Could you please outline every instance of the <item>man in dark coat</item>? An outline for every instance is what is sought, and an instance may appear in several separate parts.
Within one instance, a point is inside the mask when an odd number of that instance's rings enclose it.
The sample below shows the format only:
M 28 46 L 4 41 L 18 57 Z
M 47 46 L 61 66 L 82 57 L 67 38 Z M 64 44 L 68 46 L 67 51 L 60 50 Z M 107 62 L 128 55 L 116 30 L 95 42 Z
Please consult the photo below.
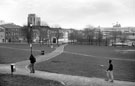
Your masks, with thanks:
M 113 67 L 112 60 L 109 60 L 109 66 L 107 70 L 107 75 L 108 79 L 106 80 L 112 80 L 109 82 L 113 82 Z
M 31 64 L 30 65 L 30 73 L 35 73 L 34 64 L 36 62 L 36 58 L 31 54 L 30 58 L 29 59 Z

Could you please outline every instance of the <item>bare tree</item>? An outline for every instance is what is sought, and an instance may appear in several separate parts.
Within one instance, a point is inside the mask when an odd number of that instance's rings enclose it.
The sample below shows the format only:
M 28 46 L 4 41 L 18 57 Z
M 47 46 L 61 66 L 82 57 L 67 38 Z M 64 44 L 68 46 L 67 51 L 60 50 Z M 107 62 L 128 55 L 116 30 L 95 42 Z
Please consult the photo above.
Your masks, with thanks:
M 99 47 L 102 41 L 103 35 L 100 29 L 98 32 L 98 39 L 97 37 L 99 45 Z
M 33 32 L 32 27 L 28 26 L 23 26 L 21 30 L 23 31 L 21 31 L 24 38 L 26 38 L 28 43 L 32 43 L 33 41 Z
M 116 39 L 117 41 L 118 37 L 119 39 L 122 33 L 121 31 L 115 31 L 117 30 L 113 31 L 109 34 L 112 35 L 113 39 L 115 43 L 117 42 Z
M 126 42 L 128 35 L 126 33 L 122 33 L 121 37 L 121 41 L 122 43 Z M 123 45 L 122 44 L 122 46 L 123 46 Z
M 72 30 L 69 34 L 68 38 L 69 38 L 70 41 L 71 39 L 71 43 L 75 43 L 77 41 L 78 31 L 73 29 Z
M 60 28 L 55 28 L 56 32 L 55 34 L 57 42 L 58 47 L 59 45 L 59 41 L 60 37 L 64 36 L 63 35 L 62 29 Z
M 40 33 L 40 37 L 39 37 L 41 42 L 47 42 L 48 36 L 48 32 L 49 26 L 40 26 L 39 29 Z
M 84 29 L 84 33 L 89 43 L 89 44 L 93 45 L 93 41 L 94 33 L 94 27 L 89 25 L 89 26 Z
M 75 34 L 76 36 L 77 42 L 81 44 L 83 44 L 84 40 L 83 30 L 82 32 L 81 30 L 79 31 Z

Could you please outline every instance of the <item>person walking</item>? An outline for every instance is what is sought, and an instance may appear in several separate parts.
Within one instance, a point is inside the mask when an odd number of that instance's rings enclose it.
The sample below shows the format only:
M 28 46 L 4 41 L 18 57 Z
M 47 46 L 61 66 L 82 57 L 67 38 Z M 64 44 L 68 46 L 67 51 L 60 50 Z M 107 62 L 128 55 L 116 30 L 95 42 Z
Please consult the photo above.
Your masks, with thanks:
M 36 61 L 36 58 L 31 54 L 30 58 L 29 59 L 31 64 L 30 65 L 30 73 L 35 73 L 34 65 Z
M 113 67 L 112 60 L 109 60 L 109 66 L 107 70 L 107 81 L 111 80 L 109 81 L 112 82 L 114 81 L 113 72 Z

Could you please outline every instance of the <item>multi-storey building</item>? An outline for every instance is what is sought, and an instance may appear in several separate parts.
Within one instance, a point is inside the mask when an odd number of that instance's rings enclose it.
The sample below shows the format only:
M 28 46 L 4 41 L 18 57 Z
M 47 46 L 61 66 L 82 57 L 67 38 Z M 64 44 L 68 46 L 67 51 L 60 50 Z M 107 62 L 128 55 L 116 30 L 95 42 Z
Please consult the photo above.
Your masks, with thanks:
M 33 32 L 33 41 L 36 42 L 43 42 L 54 43 L 58 43 L 60 41 L 64 41 L 65 42 L 66 41 L 67 43 L 68 36 L 68 32 L 60 28 L 54 28 L 47 26 L 42 26 L 40 25 L 41 21 L 40 17 L 37 17 L 36 14 L 29 14 L 28 16 L 28 20 L 27 20 L 28 22 L 28 26 L 30 26 Z
M 35 26 L 40 26 L 41 22 L 41 21 L 40 17 L 36 17 L 35 20 Z
M 28 14 L 28 25 L 36 26 L 40 26 L 41 19 L 39 18 L 41 17 L 37 17 L 36 14 Z
M 107 27 L 103 29 L 103 37 L 106 38 L 114 38 L 115 35 L 116 37 L 115 36 L 116 42 L 119 42 L 123 39 L 127 40 L 131 40 L 135 41 L 135 27 L 108 27 L 107 29 Z
M 1 38 L 1 42 L 18 42 L 21 36 L 20 33 L 21 35 L 21 26 L 13 24 L 14 23 L 10 23 L 8 24 L 4 24 L 0 25 L 0 29 L 1 29 L 0 33 L 1 37 L 0 40 Z
M 55 43 L 67 43 L 68 41 L 68 31 L 64 30 L 66 29 L 56 28 L 52 28 L 48 26 L 32 26 L 31 29 L 32 29 L 33 37 L 32 36 L 33 42 L 43 42 L 51 44 L 49 43 L 53 44 L 52 43 L 54 44 Z
M 5 32 L 3 27 L 0 27 L 0 43 L 4 42 L 5 40 Z

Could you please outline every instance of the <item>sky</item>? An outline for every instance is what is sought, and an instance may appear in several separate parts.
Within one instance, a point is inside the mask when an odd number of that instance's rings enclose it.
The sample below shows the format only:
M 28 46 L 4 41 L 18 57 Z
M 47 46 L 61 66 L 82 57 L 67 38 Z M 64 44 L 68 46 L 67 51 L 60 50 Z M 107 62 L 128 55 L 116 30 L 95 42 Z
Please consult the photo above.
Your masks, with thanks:
M 0 0 L 0 20 L 2 20 L 6 22 L 11 22 L 16 24 L 21 25 L 27 24 L 27 18 L 28 14 L 33 13 L 34 13 L 38 16 L 41 17 L 41 21 L 45 22 L 50 26 L 59 26 L 63 28 L 67 28 L 82 29 L 89 25 L 96 27 L 100 26 L 101 27 L 110 27 L 117 22 L 119 22 L 120 23 L 122 27 L 131 26 L 135 26 L 135 5 L 135 0 Z

